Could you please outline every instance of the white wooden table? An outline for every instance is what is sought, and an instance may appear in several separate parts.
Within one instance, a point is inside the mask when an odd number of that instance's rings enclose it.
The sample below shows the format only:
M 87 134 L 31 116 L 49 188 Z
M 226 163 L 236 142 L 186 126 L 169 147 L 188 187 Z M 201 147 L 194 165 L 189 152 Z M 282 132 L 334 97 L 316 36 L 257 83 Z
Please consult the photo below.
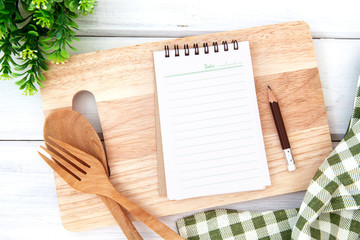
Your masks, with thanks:
M 261 0 L 244 1 L 234 0 L 224 2 L 157 0 L 153 1 L 139 0 L 109 0 L 99 1 L 95 14 L 79 19 L 80 31 L 78 35 L 81 40 L 74 45 L 81 53 L 126 46 L 176 37 L 188 36 L 257 26 L 296 20 L 304 20 L 310 25 L 314 40 L 332 139 L 335 145 L 344 135 L 351 112 L 356 84 L 360 71 L 360 2 L 356 0 L 346 0 L 342 1 L 322 0 L 315 1 L 305 0 L 298 1 L 276 0 L 271 1 Z M 37 155 L 38 146 L 43 144 L 42 127 L 44 120 L 40 94 L 33 96 L 22 96 L 13 81 L 0 81 L 0 239 L 38 239 L 126 239 L 117 226 L 104 228 L 78 233 L 72 233 L 64 230 L 61 224 L 54 183 L 53 173 Z M 227 208 L 258 211 L 299 207 L 305 192 L 299 192 L 281 196 L 225 206 Z M 134 223 L 145 239 L 158 239 L 157 235 L 140 223 Z M 191 213 L 160 218 L 163 222 L 175 230 L 175 220 Z

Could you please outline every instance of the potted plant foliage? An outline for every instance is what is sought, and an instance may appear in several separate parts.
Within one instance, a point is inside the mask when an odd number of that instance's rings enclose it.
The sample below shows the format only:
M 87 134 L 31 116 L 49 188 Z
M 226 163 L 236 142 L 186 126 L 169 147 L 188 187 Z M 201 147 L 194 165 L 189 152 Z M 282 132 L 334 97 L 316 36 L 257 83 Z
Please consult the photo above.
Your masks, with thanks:
M 48 60 L 57 64 L 66 62 L 70 56 L 66 48 L 76 49 L 72 46 L 72 42 L 79 39 L 75 36 L 78 25 L 74 20 L 80 16 L 93 13 L 96 0 L 0 0 L 0 79 L 6 80 L 14 78 L 20 79 L 15 82 L 18 85 L 25 95 L 32 95 L 38 91 L 37 86 L 43 87 L 42 83 L 45 79 L 42 73 L 48 69 L 46 62 Z

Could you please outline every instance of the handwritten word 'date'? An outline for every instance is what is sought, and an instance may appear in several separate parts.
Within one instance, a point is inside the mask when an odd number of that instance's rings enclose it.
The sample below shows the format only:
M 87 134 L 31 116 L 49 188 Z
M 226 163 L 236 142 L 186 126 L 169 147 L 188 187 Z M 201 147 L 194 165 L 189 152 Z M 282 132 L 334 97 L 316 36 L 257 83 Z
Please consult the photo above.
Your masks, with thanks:
M 206 64 L 204 65 L 205 69 L 211 69 L 215 68 L 215 66 L 211 64 Z

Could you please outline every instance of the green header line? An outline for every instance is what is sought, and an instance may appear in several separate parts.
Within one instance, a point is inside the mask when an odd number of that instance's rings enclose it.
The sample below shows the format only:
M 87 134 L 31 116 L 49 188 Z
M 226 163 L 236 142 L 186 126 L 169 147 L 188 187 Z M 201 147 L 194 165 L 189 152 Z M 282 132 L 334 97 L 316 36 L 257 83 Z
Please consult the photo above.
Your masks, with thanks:
M 188 75 L 200 73 L 213 71 L 217 71 L 222 70 L 241 67 L 244 65 L 237 65 L 233 66 L 227 67 L 215 69 L 209 69 L 201 71 L 191 72 L 178 74 L 165 76 L 165 78 L 168 78 L 180 76 Z

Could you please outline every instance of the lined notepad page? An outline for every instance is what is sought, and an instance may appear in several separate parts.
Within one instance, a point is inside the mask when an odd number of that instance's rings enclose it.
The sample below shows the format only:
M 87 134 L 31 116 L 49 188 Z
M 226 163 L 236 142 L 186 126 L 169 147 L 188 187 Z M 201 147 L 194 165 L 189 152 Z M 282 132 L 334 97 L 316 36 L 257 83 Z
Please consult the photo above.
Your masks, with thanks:
M 167 190 L 167 198 L 175 200 L 210 195 L 263 189 L 270 184 L 270 180 L 262 134 L 255 89 L 250 52 L 248 42 L 240 42 L 236 51 L 231 44 L 226 52 L 221 44 L 218 52 L 214 52 L 214 48 L 210 46 L 208 55 L 204 53 L 204 49 L 199 48 L 199 54 L 195 55 L 194 49 L 190 49 L 190 53 L 187 57 L 181 48 L 179 56 L 175 56 L 174 50 L 170 51 L 170 57 L 165 57 L 164 51 L 154 52 L 154 59 L 161 131 L 165 174 Z

